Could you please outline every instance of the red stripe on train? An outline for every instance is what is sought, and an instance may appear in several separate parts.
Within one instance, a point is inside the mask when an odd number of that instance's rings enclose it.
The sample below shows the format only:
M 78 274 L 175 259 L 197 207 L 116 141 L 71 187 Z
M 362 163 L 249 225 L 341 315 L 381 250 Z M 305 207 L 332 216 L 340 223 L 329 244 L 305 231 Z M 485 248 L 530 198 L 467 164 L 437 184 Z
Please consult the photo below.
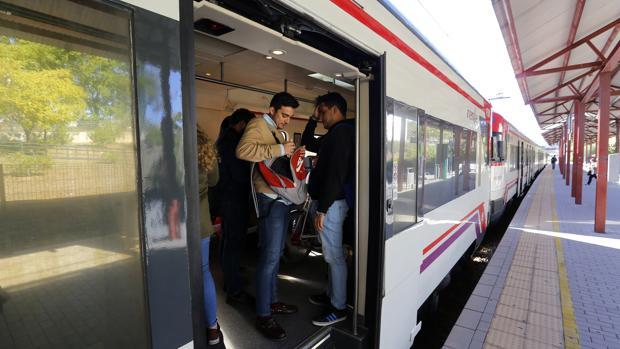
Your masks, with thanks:
M 479 205 L 464 216 L 459 222 L 455 224 L 445 232 L 423 249 L 423 254 L 427 253 L 434 247 L 444 239 L 460 225 L 467 221 L 468 218 L 477 211 L 479 211 L 482 230 L 483 233 L 486 229 L 486 219 L 484 213 L 484 203 L 480 203 Z
M 363 24 L 390 43 L 395 47 L 408 56 L 453 89 L 479 108 L 484 110 L 484 107 L 476 100 L 443 73 L 436 67 L 403 41 L 387 28 L 374 18 L 367 13 L 355 3 L 350 0 L 330 0 L 336 5 Z

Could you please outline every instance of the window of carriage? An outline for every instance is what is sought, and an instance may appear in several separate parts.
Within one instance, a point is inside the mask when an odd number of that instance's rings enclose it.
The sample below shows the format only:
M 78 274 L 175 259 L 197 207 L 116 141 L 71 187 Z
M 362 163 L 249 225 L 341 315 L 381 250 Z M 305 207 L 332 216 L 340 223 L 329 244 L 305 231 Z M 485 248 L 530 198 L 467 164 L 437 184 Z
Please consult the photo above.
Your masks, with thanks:
M 477 167 L 477 132 L 438 119 L 429 115 L 425 115 L 420 122 L 420 138 L 422 146 L 421 151 L 422 158 L 421 162 L 422 166 L 423 187 L 419 195 L 418 202 L 419 206 L 418 210 L 421 214 L 425 214 L 442 205 L 474 189 L 476 185 Z
M 418 119 L 419 109 L 398 101 L 388 98 L 386 102 L 387 119 L 386 126 L 386 183 L 387 197 L 392 200 L 392 212 L 393 222 L 391 234 L 396 234 L 416 223 L 416 208 L 418 177 Z

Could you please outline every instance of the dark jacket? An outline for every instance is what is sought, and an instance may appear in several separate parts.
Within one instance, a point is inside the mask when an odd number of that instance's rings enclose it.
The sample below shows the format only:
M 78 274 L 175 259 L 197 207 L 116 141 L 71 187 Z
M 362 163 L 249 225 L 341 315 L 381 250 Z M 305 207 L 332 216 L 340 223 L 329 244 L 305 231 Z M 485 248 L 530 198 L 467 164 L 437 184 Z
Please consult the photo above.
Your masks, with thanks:
M 355 166 L 355 127 L 352 120 L 344 120 L 333 125 L 324 136 L 319 139 L 314 139 L 314 132 L 317 124 L 315 120 L 310 120 L 307 125 L 302 136 L 302 143 L 308 150 L 319 153 L 316 166 L 311 172 L 308 192 L 313 200 L 318 200 L 318 211 L 325 214 L 334 201 L 345 199 L 345 186 L 352 186 L 354 180 Z
M 233 129 L 229 128 L 221 135 L 216 144 L 219 155 L 221 160 L 219 166 L 220 180 L 217 189 L 217 194 L 220 200 L 236 200 L 248 198 L 250 191 L 250 174 L 251 164 L 246 161 L 238 159 L 235 152 L 242 135 L 238 133 Z

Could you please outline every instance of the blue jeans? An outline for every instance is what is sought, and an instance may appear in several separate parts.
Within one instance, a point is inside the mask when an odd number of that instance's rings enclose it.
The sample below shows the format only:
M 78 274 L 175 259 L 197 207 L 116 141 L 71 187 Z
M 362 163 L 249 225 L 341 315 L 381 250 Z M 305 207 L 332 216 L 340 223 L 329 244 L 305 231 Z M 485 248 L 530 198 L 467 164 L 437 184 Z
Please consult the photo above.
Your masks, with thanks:
M 216 309 L 216 293 L 213 278 L 209 268 L 209 255 L 210 237 L 206 237 L 201 240 L 202 267 L 203 277 L 203 292 L 206 322 L 209 327 L 215 326 L 217 322 Z
M 289 219 L 290 206 L 261 194 L 258 194 L 259 222 L 258 260 L 256 274 L 256 312 L 258 316 L 271 316 L 271 304 L 277 302 L 277 277 L 280 259 L 284 249 Z
M 332 306 L 342 311 L 346 307 L 347 287 L 347 269 L 346 260 L 342 244 L 343 236 L 343 225 L 347 215 L 348 207 L 345 199 L 334 201 L 329 208 L 324 219 L 324 223 L 323 230 L 320 234 L 322 245 L 323 256 L 329 267 L 327 293 L 331 300 Z M 316 209 L 316 200 L 313 205 Z

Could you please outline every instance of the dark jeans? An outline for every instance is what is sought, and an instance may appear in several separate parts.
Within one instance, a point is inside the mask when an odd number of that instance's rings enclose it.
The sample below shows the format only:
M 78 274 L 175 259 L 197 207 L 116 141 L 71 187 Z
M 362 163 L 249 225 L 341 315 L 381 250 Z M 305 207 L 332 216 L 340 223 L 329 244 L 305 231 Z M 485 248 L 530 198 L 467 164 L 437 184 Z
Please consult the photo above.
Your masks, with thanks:
M 555 162 L 552 162 L 552 168 L 554 171 L 555 167 Z
M 588 176 L 589 176 L 588 180 L 587 185 L 590 185 L 593 178 L 596 179 L 597 179 L 597 175 L 595 173 L 589 172 L 588 171 Z
M 248 226 L 249 212 L 249 204 L 248 200 L 249 196 L 233 198 L 222 201 L 220 206 L 222 217 L 223 243 L 222 250 L 222 264 L 224 275 L 224 283 L 226 292 L 230 295 L 234 295 L 238 294 L 242 291 L 243 286 L 240 274 L 240 263 L 241 255 Z
M 271 315 L 271 304 L 277 302 L 277 276 L 279 269 L 280 258 L 283 252 L 285 244 L 289 219 L 290 206 L 261 194 L 257 195 L 259 209 L 258 252 L 258 260 L 256 274 L 256 312 L 258 316 L 267 316 Z

